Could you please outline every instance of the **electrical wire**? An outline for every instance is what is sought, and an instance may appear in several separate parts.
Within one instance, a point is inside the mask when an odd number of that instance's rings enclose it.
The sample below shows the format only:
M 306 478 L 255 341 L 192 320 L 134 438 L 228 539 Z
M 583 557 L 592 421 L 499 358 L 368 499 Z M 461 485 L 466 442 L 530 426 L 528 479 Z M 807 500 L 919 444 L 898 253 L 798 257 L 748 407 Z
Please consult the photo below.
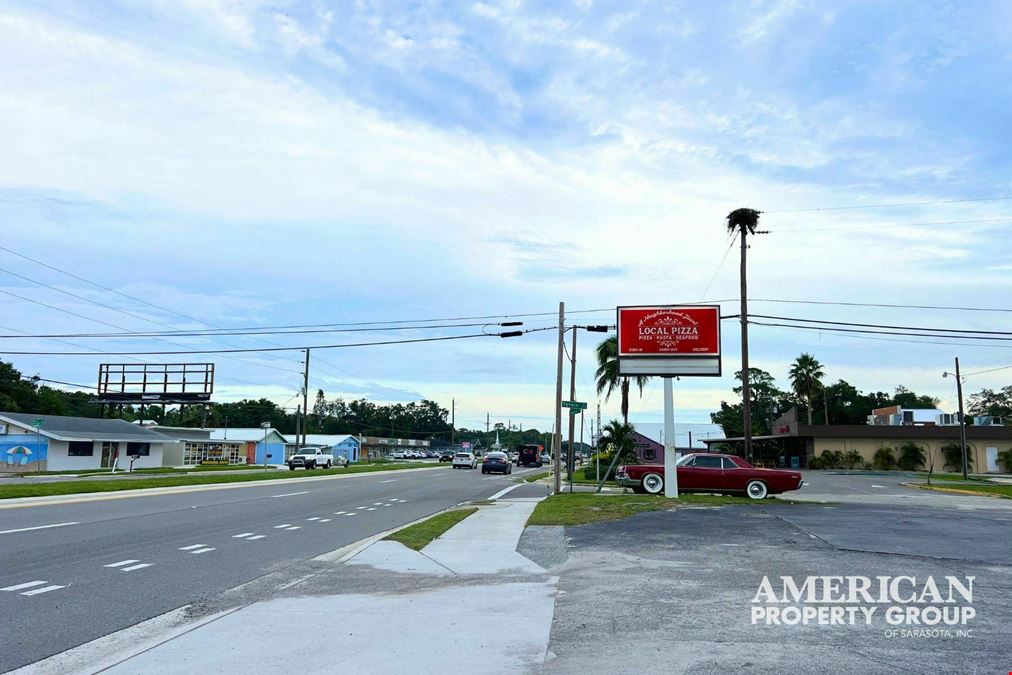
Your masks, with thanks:
M 700 303 L 704 300 L 713 283 L 732 249 L 739 235 L 739 231 L 736 229 L 728 247 L 725 251 L 704 290 L 704 291 L 700 297 Z
M 961 333 L 995 335 L 1012 335 L 1011 331 L 998 331 L 963 329 L 955 329 L 913 326 L 905 326 L 823 320 L 756 314 L 749 313 L 749 317 L 815 324 L 826 324 L 842 326 L 873 328 L 883 328 L 899 330 L 951 333 Z
M 1012 196 L 1000 196 L 994 197 L 928 201 L 887 203 L 881 204 L 837 206 L 770 210 L 763 210 L 762 214 L 787 213 L 795 213 L 825 211 L 854 210 L 859 209 L 887 208 L 919 206 L 928 206 L 961 203 L 988 202 L 1011 200 Z
M 752 325 L 783 327 L 805 330 L 831 332 L 888 335 L 915 337 L 929 337 L 937 339 L 943 339 L 947 338 L 981 340 L 1002 341 L 1012 341 L 1012 336 L 983 336 L 977 337 L 962 335 L 924 335 L 919 333 L 883 331 L 866 329 L 813 326 L 808 325 L 802 326 L 778 323 L 761 322 L 748 320 L 748 323 Z

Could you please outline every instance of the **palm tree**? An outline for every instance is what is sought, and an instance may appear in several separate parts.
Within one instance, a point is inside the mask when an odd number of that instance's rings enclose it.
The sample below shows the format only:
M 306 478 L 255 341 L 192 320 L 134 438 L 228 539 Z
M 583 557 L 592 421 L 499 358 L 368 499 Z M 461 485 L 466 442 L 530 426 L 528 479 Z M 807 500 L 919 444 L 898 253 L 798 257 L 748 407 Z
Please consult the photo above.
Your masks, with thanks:
M 812 396 L 814 388 L 823 386 L 821 381 L 825 374 L 822 365 L 812 354 L 802 353 L 791 366 L 789 374 L 794 391 L 800 396 L 804 396 L 807 402 L 807 411 L 808 425 L 812 426 Z
M 603 428 L 598 447 L 608 448 L 608 454 L 619 453 L 619 463 L 629 463 L 637 461 L 633 436 L 634 426 L 613 419 Z
M 899 467 L 904 470 L 910 471 L 914 471 L 925 464 L 926 456 L 924 449 L 913 441 L 909 441 L 900 447 L 900 455 L 897 462 Z
M 598 394 L 605 393 L 606 402 L 616 387 L 620 389 L 621 395 L 621 411 L 624 423 L 628 424 L 630 377 L 619 376 L 618 363 L 618 353 L 617 336 L 613 336 L 601 342 L 596 348 L 597 360 L 599 365 L 595 374 Z M 644 376 L 636 376 L 635 380 L 641 396 L 642 391 L 649 378 Z

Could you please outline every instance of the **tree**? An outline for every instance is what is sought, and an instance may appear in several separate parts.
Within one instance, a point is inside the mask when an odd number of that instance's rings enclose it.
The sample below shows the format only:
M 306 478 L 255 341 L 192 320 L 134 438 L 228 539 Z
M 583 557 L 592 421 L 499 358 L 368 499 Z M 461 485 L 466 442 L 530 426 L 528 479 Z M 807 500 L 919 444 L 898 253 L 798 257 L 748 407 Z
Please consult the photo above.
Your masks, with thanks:
M 997 391 L 986 388 L 968 398 L 967 414 L 975 416 L 987 416 L 1012 417 L 1012 385 L 1008 385 Z
M 862 464 L 864 460 L 861 454 L 857 450 L 851 449 L 846 452 L 843 457 L 843 462 L 847 467 L 849 469 L 853 470 L 857 466 Z
M 998 453 L 998 457 L 997 458 L 1000 465 L 1003 466 L 1006 473 L 1012 473 L 1012 449 L 1007 449 Z
M 900 455 L 898 461 L 898 468 L 909 471 L 913 471 L 925 465 L 926 458 L 925 451 L 921 446 L 911 441 L 909 441 L 900 447 Z
M 806 353 L 801 353 L 794 362 L 790 369 L 789 374 L 794 392 L 806 398 L 807 404 L 807 413 L 808 425 L 812 426 L 812 394 L 815 389 L 822 386 L 821 380 L 824 376 L 823 366 L 813 355 Z
M 601 342 L 596 349 L 598 367 L 595 373 L 598 394 L 605 393 L 605 401 L 609 399 L 615 388 L 619 388 L 621 395 L 621 411 L 624 423 L 628 423 L 630 377 L 619 376 L 618 363 L 618 351 L 617 336 L 612 336 Z M 643 376 L 636 376 L 635 381 L 641 395 L 644 386 L 650 378 Z
M 918 395 L 902 385 L 898 385 L 892 398 L 892 404 L 897 405 L 910 409 L 925 409 L 936 408 L 939 404 L 939 399 L 925 395 Z
M 634 430 L 633 426 L 617 420 L 612 420 L 603 429 L 599 444 L 599 448 L 606 448 L 609 460 L 613 459 L 615 454 L 619 455 L 618 463 L 634 463 L 639 460 L 636 454 L 633 436 Z
M 895 469 L 896 461 L 893 449 L 890 447 L 884 446 L 875 451 L 873 458 L 873 465 L 876 469 L 885 470 Z
M 955 471 L 957 470 L 961 471 L 962 467 L 962 454 L 959 443 L 950 443 L 941 447 L 944 464 L 943 468 L 950 468 Z M 973 456 L 968 447 L 967 448 L 966 459 L 968 468 L 972 468 L 973 462 Z

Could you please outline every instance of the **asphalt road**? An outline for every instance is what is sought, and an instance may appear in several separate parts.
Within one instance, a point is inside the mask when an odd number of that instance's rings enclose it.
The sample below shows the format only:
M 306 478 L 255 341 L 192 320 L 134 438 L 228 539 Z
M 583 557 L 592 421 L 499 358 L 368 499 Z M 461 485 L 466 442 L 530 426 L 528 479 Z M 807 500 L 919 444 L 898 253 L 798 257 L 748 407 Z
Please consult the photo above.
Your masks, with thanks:
M 25 665 L 150 618 L 465 501 L 485 499 L 515 484 L 513 478 L 536 470 L 516 470 L 511 478 L 443 468 L 369 473 L 337 478 L 296 480 L 270 485 L 217 486 L 186 493 L 128 497 L 116 492 L 95 501 L 73 500 L 51 505 L 9 508 L 12 504 L 0 503 L 0 615 L 3 619 L 0 647 L 0 672 Z M 543 496 L 544 485 L 521 484 L 509 496 Z

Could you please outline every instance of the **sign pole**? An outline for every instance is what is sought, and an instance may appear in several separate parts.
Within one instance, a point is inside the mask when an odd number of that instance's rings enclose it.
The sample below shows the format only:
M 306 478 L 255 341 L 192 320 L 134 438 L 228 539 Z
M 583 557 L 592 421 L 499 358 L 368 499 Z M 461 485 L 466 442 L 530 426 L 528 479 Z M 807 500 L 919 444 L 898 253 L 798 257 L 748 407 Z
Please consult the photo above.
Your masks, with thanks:
M 664 387 L 664 486 L 665 498 L 678 498 L 677 465 L 676 446 L 674 428 L 673 401 L 673 385 L 671 377 L 663 377 Z

